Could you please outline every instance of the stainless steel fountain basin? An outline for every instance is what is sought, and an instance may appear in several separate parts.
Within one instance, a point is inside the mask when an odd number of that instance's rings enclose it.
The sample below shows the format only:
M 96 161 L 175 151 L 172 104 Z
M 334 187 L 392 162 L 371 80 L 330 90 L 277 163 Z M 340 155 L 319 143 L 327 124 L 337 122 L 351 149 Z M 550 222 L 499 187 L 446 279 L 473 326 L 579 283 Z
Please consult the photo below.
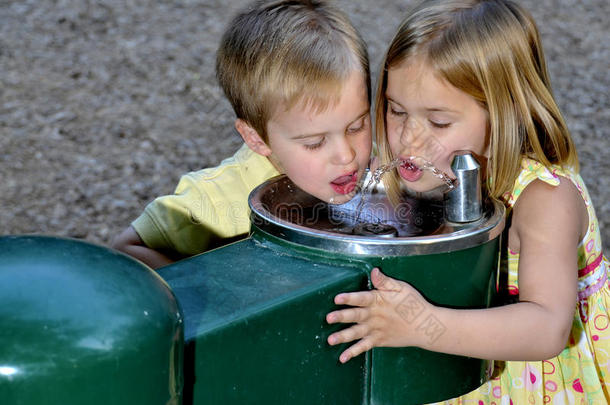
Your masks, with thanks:
M 298 244 L 344 254 L 395 256 L 427 255 L 465 249 L 477 246 L 495 238 L 502 232 L 504 225 L 504 207 L 500 201 L 489 201 L 485 204 L 483 216 L 479 220 L 468 223 L 455 223 L 447 221 L 444 214 L 444 200 L 421 200 L 407 195 L 397 207 L 392 206 L 385 193 L 381 183 L 366 198 L 359 222 L 384 230 L 387 234 L 377 235 L 359 235 L 352 232 L 358 225 L 356 212 L 363 196 L 359 194 L 346 204 L 334 205 L 325 203 L 299 189 L 286 176 L 279 176 L 256 188 L 251 194 L 249 202 L 252 213 L 252 221 L 255 226 L 270 234 Z M 397 229 L 398 236 L 388 235 L 384 225 Z

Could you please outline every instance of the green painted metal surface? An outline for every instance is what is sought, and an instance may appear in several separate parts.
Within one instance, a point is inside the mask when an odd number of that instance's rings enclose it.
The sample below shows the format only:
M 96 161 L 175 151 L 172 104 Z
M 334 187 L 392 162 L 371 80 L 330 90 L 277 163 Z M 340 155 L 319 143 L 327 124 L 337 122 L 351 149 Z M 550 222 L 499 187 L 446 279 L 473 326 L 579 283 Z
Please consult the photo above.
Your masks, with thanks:
M 183 329 L 182 318 L 177 301 L 165 282 L 146 266 L 126 256 L 102 247 L 75 240 L 38 236 L 0 237 L 0 403 L 15 405 L 156 405 L 181 405 L 183 348 Z
M 372 355 L 371 388 L 371 404 L 416 404 L 444 400 L 466 393 L 481 386 L 488 379 L 488 371 L 492 365 L 491 361 L 433 352 L 411 347 L 413 348 L 375 348 Z M 457 308 L 482 308 L 489 307 L 494 296 L 497 276 L 498 238 L 478 247 L 443 254 L 418 256 L 387 258 L 383 260 L 376 259 L 370 260 L 390 276 L 407 281 L 420 291 L 429 301 L 441 306 Z M 411 307 L 405 314 L 414 323 L 424 330 L 431 341 L 445 332 L 444 326 L 434 319 L 418 312 L 416 308 Z
M 168 283 L 178 298 L 184 311 L 186 330 L 185 405 L 234 404 L 336 404 L 353 405 L 363 403 L 368 395 L 366 381 L 366 356 L 361 356 L 345 365 L 338 363 L 338 356 L 345 347 L 331 347 L 326 342 L 327 336 L 341 327 L 326 324 L 324 315 L 334 309 L 333 298 L 339 292 L 366 289 L 368 265 L 361 262 L 336 259 L 331 263 L 313 257 L 305 258 L 271 248 L 250 238 L 245 240 L 177 263 L 160 269 L 159 273 Z
M 489 307 L 495 296 L 498 265 L 499 237 L 476 247 L 431 255 L 396 256 L 390 257 L 370 255 L 366 256 L 344 255 L 311 248 L 284 240 L 268 234 L 253 226 L 253 238 L 269 248 L 284 252 L 289 252 L 314 261 L 328 262 L 345 260 L 364 261 L 372 267 L 378 267 L 387 275 L 409 282 L 429 300 L 437 305 L 458 308 L 480 308 Z M 371 351 L 371 359 L 367 373 L 367 397 L 363 404 L 388 405 L 397 404 L 405 405 L 432 402 L 451 398 L 470 391 L 480 386 L 487 378 L 487 372 L 491 367 L 491 361 L 432 352 L 416 348 L 376 348 Z M 416 320 L 429 332 L 431 339 L 443 331 L 443 326 L 423 316 Z
M 158 274 L 131 258 L 102 247 L 75 240 L 38 236 L 0 237 L 0 402 L 19 405 L 72 404 L 163 404 L 167 405 L 258 404 L 416 404 L 446 399 L 474 389 L 485 380 L 489 361 L 435 353 L 415 348 L 377 348 L 342 365 L 337 358 L 347 345 L 332 347 L 325 342 L 328 335 L 344 326 L 326 324 L 325 315 L 336 308 L 332 298 L 340 292 L 361 290 L 369 287 L 369 272 L 375 265 L 391 276 L 410 282 L 431 302 L 447 307 L 476 308 L 489 306 L 495 295 L 499 238 L 471 248 L 430 255 L 388 256 L 341 254 L 300 245 L 272 236 L 254 226 L 252 237 L 160 269 Z M 424 324 L 432 339 L 444 325 Z

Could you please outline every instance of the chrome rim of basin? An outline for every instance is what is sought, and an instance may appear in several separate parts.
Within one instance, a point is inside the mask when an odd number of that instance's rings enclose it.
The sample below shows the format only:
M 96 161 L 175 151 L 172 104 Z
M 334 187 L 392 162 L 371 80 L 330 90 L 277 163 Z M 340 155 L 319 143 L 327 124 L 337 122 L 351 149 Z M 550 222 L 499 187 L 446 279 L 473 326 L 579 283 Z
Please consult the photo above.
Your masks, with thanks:
M 504 230 L 504 205 L 496 200 L 486 202 L 482 219 L 466 224 L 458 224 L 444 221 L 428 226 L 428 234 L 417 236 L 390 236 L 384 225 L 398 220 L 382 218 L 373 227 L 381 224 L 382 234 L 374 236 L 349 234 L 341 231 L 341 226 L 346 225 L 340 221 L 328 221 L 328 216 L 334 219 L 355 208 L 361 195 L 348 203 L 340 206 L 334 206 L 321 201 L 299 189 L 285 175 L 280 175 L 260 185 L 252 191 L 249 197 L 252 227 L 284 240 L 309 247 L 342 254 L 366 256 L 407 256 L 443 253 L 466 249 L 480 245 L 496 238 Z M 370 206 L 396 210 L 388 201 L 382 186 L 378 185 L 368 197 Z M 424 209 L 417 212 L 425 218 L 432 211 L 438 211 L 440 206 L 423 204 Z

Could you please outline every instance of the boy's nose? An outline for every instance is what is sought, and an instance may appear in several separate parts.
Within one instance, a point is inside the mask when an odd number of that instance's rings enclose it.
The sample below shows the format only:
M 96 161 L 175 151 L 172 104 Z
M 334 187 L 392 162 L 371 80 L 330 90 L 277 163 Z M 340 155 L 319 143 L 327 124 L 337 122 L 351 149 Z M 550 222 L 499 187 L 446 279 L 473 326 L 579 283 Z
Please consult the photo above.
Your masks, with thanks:
M 354 149 L 351 144 L 347 139 L 343 138 L 343 139 L 337 141 L 334 149 L 333 158 L 335 164 L 340 165 L 345 165 L 351 162 L 354 158 L 356 154 Z

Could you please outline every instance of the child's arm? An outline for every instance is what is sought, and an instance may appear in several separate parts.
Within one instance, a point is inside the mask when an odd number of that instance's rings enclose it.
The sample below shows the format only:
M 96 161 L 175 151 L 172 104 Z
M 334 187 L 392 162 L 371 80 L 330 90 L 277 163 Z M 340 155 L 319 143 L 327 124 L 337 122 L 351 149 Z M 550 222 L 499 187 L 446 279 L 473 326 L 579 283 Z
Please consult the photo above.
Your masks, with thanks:
M 343 362 L 375 346 L 418 346 L 429 350 L 481 358 L 504 360 L 540 360 L 555 356 L 565 347 L 574 314 L 577 295 L 577 247 L 586 217 L 586 211 L 579 194 L 569 180 L 562 179 L 560 186 L 553 187 L 536 180 L 525 189 L 514 208 L 512 224 L 509 234 L 509 245 L 514 250 L 520 251 L 519 278 L 519 303 L 496 308 L 477 310 L 457 310 L 433 306 L 408 284 L 386 277 L 377 270 L 371 274 L 375 290 L 355 293 L 339 294 L 335 299 L 336 304 L 345 304 L 357 307 L 332 312 L 326 316 L 329 323 L 345 322 L 357 324 L 329 336 L 328 341 L 331 345 L 360 339 L 343 353 L 339 359 Z
M 131 225 L 113 240 L 111 247 L 115 249 L 123 252 L 141 261 L 154 269 L 173 263 L 174 261 L 166 255 L 150 248 L 145 245 L 140 237 L 132 226 Z

